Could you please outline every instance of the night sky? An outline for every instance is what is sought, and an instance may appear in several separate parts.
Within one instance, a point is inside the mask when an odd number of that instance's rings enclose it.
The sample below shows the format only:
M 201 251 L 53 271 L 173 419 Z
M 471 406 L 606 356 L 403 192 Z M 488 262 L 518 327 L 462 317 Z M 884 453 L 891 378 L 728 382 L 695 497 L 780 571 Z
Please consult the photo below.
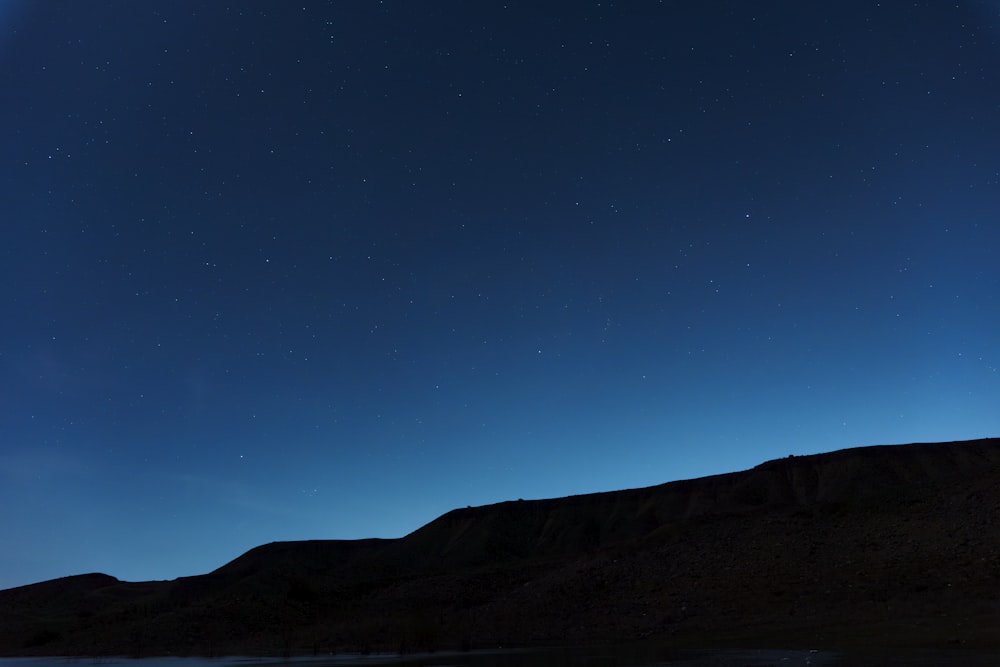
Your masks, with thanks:
M 464 1 L 214 2 L 175 0 L 0 0 L 0 588 L 97 570 L 131 581 L 207 573 L 255 545 L 277 540 L 402 536 L 454 507 L 627 488 L 744 469 L 771 458 L 863 445 L 1000 436 L 1000 3 L 979 1 L 707 2 Z

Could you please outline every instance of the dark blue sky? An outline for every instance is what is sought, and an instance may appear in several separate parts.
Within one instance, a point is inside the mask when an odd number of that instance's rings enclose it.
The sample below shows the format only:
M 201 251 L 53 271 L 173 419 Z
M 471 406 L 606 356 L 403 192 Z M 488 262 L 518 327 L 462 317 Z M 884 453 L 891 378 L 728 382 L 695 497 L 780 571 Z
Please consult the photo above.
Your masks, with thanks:
M 0 1 L 0 299 L 0 588 L 91 570 L 133 580 L 203 574 L 258 544 L 275 540 L 401 536 L 453 507 L 641 486 L 750 467 L 769 458 L 871 444 L 1000 436 L 1000 8 L 993 2 L 441 2 L 256 2 Z

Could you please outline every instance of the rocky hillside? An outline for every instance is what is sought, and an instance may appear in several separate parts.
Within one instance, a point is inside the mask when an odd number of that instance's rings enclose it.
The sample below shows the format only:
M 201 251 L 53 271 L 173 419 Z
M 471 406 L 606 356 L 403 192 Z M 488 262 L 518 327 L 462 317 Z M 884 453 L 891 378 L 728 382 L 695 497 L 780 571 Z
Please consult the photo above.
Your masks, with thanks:
M 0 591 L 0 651 L 4 654 L 275 654 L 338 650 L 410 650 L 540 642 L 670 638 L 681 644 L 781 643 L 788 646 L 1000 644 L 1000 439 L 963 442 L 869 447 L 767 462 L 747 471 L 630 490 L 453 510 L 402 539 L 273 543 L 253 549 L 210 574 L 164 582 L 127 583 L 97 573 Z

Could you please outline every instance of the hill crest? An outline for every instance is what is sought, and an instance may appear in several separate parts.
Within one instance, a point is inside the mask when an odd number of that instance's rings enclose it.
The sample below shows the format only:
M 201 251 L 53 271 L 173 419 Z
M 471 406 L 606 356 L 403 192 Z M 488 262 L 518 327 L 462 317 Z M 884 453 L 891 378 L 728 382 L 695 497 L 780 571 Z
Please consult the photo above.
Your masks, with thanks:
M 451 510 L 400 539 L 280 541 L 256 547 L 207 574 L 164 582 L 123 582 L 104 574 L 81 575 L 0 591 L 0 652 L 33 654 L 224 652 L 305 650 L 306 645 L 359 649 L 388 643 L 412 647 L 653 637 L 700 638 L 830 637 L 841 642 L 876 635 L 880 641 L 944 641 L 941 629 L 921 628 L 921 613 L 962 617 L 966 641 L 983 641 L 1000 617 L 1000 438 L 960 442 L 873 446 L 771 460 L 746 470 L 640 488 L 537 500 L 518 500 Z

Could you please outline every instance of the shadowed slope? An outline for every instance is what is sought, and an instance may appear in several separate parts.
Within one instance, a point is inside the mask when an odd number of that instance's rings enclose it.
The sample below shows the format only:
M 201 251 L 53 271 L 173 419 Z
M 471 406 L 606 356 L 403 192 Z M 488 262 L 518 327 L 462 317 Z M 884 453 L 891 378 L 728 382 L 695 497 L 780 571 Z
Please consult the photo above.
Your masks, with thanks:
M 705 519 L 778 509 L 850 505 L 877 502 L 899 504 L 919 495 L 930 486 L 966 483 L 968 478 L 1000 466 L 1000 440 L 988 439 L 958 443 L 935 443 L 846 449 L 828 453 L 769 461 L 747 471 L 674 482 L 645 488 L 533 501 L 510 501 L 488 506 L 452 510 L 403 539 L 423 566 L 461 567 L 510 558 L 541 559 L 578 554 L 654 536 L 660 529 Z
M 666 637 L 693 642 L 777 640 L 813 645 L 970 642 L 989 643 L 1000 616 L 1000 439 L 954 443 L 867 447 L 766 462 L 750 470 L 639 489 L 455 509 L 399 540 L 277 542 L 257 547 L 209 574 L 166 582 L 125 583 L 104 575 L 83 575 L 0 592 L 0 648 L 7 653 L 259 653 L 346 648 L 393 649 L 541 641 L 578 641 Z

